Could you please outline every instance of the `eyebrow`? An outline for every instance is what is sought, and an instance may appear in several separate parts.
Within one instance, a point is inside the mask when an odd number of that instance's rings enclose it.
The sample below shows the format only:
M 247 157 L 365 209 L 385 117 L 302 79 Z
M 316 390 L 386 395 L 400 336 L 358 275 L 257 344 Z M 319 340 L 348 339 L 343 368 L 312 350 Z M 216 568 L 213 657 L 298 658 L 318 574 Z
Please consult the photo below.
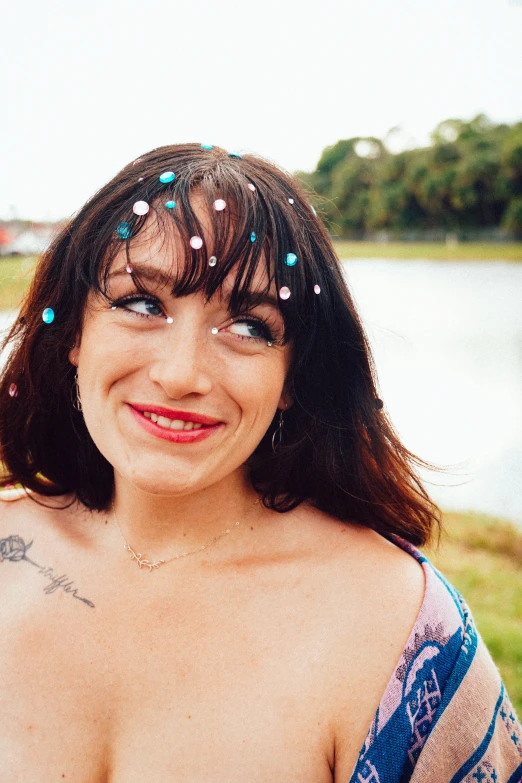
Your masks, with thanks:
M 159 284 L 163 287 L 172 287 L 174 281 L 172 275 L 168 274 L 157 267 L 136 263 L 131 264 L 139 277 L 152 283 Z M 270 306 L 279 311 L 280 310 L 277 298 L 274 294 L 260 292 L 248 291 L 245 295 L 245 300 L 248 306 L 262 305 L 262 304 Z M 126 269 L 122 268 L 110 272 L 109 278 L 122 277 L 128 278 L 130 276 Z M 231 297 L 231 292 L 222 295 L 222 301 L 228 304 Z
M 135 270 L 138 276 L 154 283 L 159 283 L 163 286 L 167 287 L 172 285 L 173 281 L 172 276 L 158 268 L 143 264 L 136 263 L 132 262 L 132 269 Z M 122 277 L 128 277 L 129 275 L 125 267 L 109 272 L 109 278 Z

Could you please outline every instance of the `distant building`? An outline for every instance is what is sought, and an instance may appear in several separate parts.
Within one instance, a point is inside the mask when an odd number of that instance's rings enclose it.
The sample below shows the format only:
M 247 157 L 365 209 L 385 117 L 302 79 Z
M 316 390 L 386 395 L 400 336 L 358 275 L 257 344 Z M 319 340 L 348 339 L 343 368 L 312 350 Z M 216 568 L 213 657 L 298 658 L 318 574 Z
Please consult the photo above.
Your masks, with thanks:
M 0 255 L 5 254 L 6 250 L 5 249 L 10 246 L 13 240 L 13 236 L 11 232 L 5 227 L 0 224 Z
M 58 227 L 58 224 L 42 223 L 44 224 L 31 223 L 24 221 L 11 220 L 13 221 L 0 221 L 0 256 L 20 255 L 27 256 L 40 255 L 48 246 Z

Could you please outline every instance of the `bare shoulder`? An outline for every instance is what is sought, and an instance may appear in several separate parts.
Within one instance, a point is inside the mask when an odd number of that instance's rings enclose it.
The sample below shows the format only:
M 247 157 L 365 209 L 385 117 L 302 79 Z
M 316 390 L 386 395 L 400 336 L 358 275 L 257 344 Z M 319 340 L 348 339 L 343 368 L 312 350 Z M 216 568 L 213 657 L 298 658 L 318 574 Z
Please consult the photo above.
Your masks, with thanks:
M 412 555 L 374 531 L 359 524 L 342 522 L 314 509 L 305 507 L 301 511 L 301 520 L 313 550 L 313 589 L 321 594 L 325 611 L 330 613 L 333 638 L 333 649 L 337 649 L 342 661 L 348 653 L 353 661 L 358 660 L 373 680 L 380 675 L 383 690 L 406 644 L 417 619 L 425 596 L 425 569 Z
M 38 497 L 21 488 L 0 488 L 0 563 L 5 563 L 6 561 L 17 562 L 22 558 L 36 536 L 37 540 L 42 538 L 42 530 L 48 529 L 51 516 L 48 509 L 43 505 Z M 12 573 L 10 569 L 3 568 L 2 574 Z
M 0 535 L 6 531 L 6 525 L 19 521 L 28 524 L 37 525 L 41 523 L 48 525 L 52 524 L 53 520 L 59 518 L 60 512 L 66 509 L 66 516 L 70 519 L 73 514 L 71 500 L 65 496 L 51 497 L 44 497 L 20 487 L 0 488 Z
M 18 488 L 0 489 L 0 563 L 7 558 L 16 561 L 19 555 L 11 551 L 13 547 L 20 549 L 32 547 L 53 556 L 75 538 L 81 538 L 82 528 L 86 528 L 86 518 L 88 514 L 73 498 L 65 496 L 46 497 Z
M 62 600 L 66 595 L 78 601 L 67 601 L 70 610 L 79 601 L 93 608 L 95 603 L 82 591 L 92 572 L 92 563 L 87 559 L 97 532 L 93 528 L 91 514 L 73 499 L 66 496 L 44 497 L 36 494 L 18 493 L 18 497 L 0 503 L 0 622 L 3 628 L 11 628 L 7 647 L 0 647 L 0 657 L 13 644 L 27 637 L 27 651 L 31 648 L 30 640 L 35 629 L 43 624 L 48 630 L 56 620 L 56 631 L 60 630 Z
M 27 493 L 23 488 L 15 487 L 8 487 L 4 488 L 0 488 L 0 539 L 7 533 L 9 525 L 20 517 L 27 505 L 30 501 Z
M 331 708 L 332 741 L 335 748 L 335 781 L 348 780 L 382 697 L 400 660 L 416 622 L 425 597 L 425 578 L 423 566 L 410 554 L 374 531 L 358 524 L 341 522 L 313 509 L 301 507 L 302 519 L 312 541 L 315 537 L 320 559 L 327 577 L 322 580 L 324 606 L 331 616 L 331 657 L 328 663 L 329 689 L 328 698 Z
M 408 613 L 408 605 L 414 610 L 420 608 L 425 592 L 425 580 L 423 567 L 412 555 L 370 528 L 353 522 L 343 522 L 309 506 L 301 506 L 298 510 L 299 516 L 314 548 L 327 567 L 332 580 L 349 581 L 352 588 L 358 585 L 362 588 L 368 601 L 389 604 L 397 597 L 402 598 L 396 610 Z

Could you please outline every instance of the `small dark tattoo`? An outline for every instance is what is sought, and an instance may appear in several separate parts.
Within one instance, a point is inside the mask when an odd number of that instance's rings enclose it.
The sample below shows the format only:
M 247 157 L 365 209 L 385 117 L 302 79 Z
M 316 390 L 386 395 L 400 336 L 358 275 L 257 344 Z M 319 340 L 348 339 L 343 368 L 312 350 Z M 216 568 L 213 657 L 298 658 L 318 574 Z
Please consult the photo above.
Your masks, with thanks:
M 28 544 L 18 535 L 14 535 L 6 538 L 0 539 L 0 563 L 7 560 L 13 562 L 19 562 L 23 560 L 35 566 L 43 576 L 49 580 L 49 584 L 44 588 L 44 592 L 49 595 L 60 589 L 92 608 L 95 608 L 94 603 L 88 599 L 79 596 L 77 588 L 73 588 L 73 581 L 69 579 L 67 575 L 56 576 L 52 567 L 41 566 L 28 557 L 26 553 L 32 545 L 33 541 Z

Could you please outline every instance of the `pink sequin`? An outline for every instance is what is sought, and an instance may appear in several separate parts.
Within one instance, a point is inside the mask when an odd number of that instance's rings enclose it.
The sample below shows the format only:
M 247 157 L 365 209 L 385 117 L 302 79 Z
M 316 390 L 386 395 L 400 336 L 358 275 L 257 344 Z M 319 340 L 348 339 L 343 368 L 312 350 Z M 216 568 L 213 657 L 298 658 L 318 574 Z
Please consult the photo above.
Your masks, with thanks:
M 142 159 L 140 158 L 134 160 L 132 165 L 136 165 L 138 163 L 142 161 Z
M 279 291 L 279 295 L 282 300 L 287 300 L 291 296 L 291 292 L 289 288 L 286 286 L 282 286 Z
M 315 285 L 314 286 L 314 290 L 315 294 L 320 294 L 321 290 L 320 286 L 317 284 Z
M 226 207 L 226 202 L 222 199 L 217 199 L 214 203 L 213 205 L 216 211 L 221 211 L 225 209 Z
M 10 397 L 15 398 L 13 397 L 17 397 L 18 393 L 18 389 L 16 384 L 12 383 L 13 384 L 10 384 L 8 392 Z
M 127 264 L 125 268 L 127 273 L 132 274 L 133 272 L 133 268 L 131 263 Z
M 136 215 L 143 216 L 149 212 L 149 204 L 144 201 L 136 201 L 133 206 L 133 211 Z
M 201 237 L 197 236 L 193 236 L 190 240 L 190 244 L 193 249 L 200 249 L 203 245 L 203 241 Z
M 257 191 L 256 190 L 255 186 L 251 183 L 248 183 L 248 188 L 253 192 Z

